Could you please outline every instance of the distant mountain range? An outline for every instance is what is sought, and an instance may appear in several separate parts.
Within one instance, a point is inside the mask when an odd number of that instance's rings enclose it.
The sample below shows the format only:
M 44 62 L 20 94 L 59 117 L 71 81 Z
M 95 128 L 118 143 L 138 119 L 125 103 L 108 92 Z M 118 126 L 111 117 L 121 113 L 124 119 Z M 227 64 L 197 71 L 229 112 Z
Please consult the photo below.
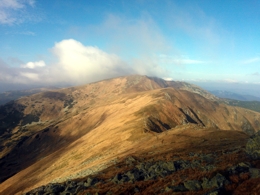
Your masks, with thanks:
M 55 89 L 59 89 L 55 87 L 45 87 L 43 88 L 38 88 L 23 90 L 16 90 L 8 91 L 1 93 L 0 94 L 0 105 L 6 104 L 6 103 L 11 101 L 14 100 L 21 98 L 19 97 L 27 96 L 41 92 L 48 91 Z
M 56 87 L 41 87 L 43 88 L 38 88 L 23 90 L 16 90 L 8 91 L 1 93 L 0 94 L 0 105 L 2 105 L 10 101 L 18 99 L 24 96 L 27 96 L 41 92 L 48 91 L 56 89 L 59 89 Z M 228 91 L 222 90 L 208 90 L 208 92 L 209 92 L 215 96 L 221 98 L 234 100 L 245 101 L 260 101 L 260 97 L 249 95 L 244 95 Z M 186 83 L 187 86 L 191 84 Z
M 230 99 L 244 101 L 260 101 L 260 97 L 258 97 L 250 95 L 244 95 L 236 93 L 235 93 L 228 91 L 218 90 L 214 90 L 212 91 L 208 91 L 218 97 L 228 99 Z

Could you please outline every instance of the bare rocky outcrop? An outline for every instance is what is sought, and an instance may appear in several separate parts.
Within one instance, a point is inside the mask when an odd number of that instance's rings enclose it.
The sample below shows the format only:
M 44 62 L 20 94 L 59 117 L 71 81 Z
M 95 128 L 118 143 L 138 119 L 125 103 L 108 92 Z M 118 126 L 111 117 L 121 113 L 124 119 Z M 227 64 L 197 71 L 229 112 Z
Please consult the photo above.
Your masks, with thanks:
M 260 179 L 260 169 L 254 168 L 252 164 L 248 162 L 241 162 L 228 167 L 222 170 L 218 171 L 217 164 L 217 160 L 221 154 L 219 153 L 212 154 L 200 153 L 190 153 L 190 156 L 197 156 L 196 160 L 185 160 L 181 159 L 177 160 L 154 160 L 152 159 L 146 160 L 139 158 L 128 157 L 124 161 L 114 165 L 112 169 L 115 169 L 115 175 L 109 173 L 111 167 L 101 173 L 103 174 L 96 174 L 83 179 L 73 180 L 69 180 L 63 183 L 53 183 L 39 187 L 24 194 L 27 195 L 46 194 L 125 194 L 137 192 L 141 194 L 147 194 L 147 188 L 151 188 L 155 194 L 160 194 L 181 192 L 183 194 L 195 193 L 202 194 L 232 194 L 241 183 L 256 179 Z M 186 175 L 183 173 L 187 173 L 192 170 L 197 170 L 201 171 L 201 176 L 194 177 L 191 175 Z M 169 183 L 171 177 L 175 178 L 182 177 L 183 181 L 173 180 Z M 229 154 L 234 155 L 237 151 L 232 150 Z M 212 161 L 205 160 L 209 157 L 213 159 Z M 153 185 L 158 186 L 153 189 Z M 125 167 L 125 171 L 121 170 Z M 111 176 L 107 177 L 106 174 Z M 206 167 L 212 167 L 209 169 Z

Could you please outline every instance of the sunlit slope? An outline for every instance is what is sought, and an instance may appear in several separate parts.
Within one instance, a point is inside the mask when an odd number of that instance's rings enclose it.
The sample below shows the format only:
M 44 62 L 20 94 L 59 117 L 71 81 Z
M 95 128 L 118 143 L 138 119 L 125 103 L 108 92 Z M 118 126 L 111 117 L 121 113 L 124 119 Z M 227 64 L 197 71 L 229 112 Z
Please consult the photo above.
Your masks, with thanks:
M 81 177 L 106 168 L 125 156 L 140 152 L 150 151 L 159 146 L 162 142 L 166 143 L 165 149 L 174 147 L 179 148 L 191 145 L 186 142 L 181 144 L 175 141 L 175 134 L 185 131 L 198 133 L 204 130 L 211 129 L 215 131 L 222 130 L 239 130 L 250 134 L 260 129 L 260 114 L 246 109 L 219 104 L 214 96 L 195 86 L 179 82 L 167 82 L 163 80 L 141 76 L 132 76 L 112 79 L 77 87 L 42 93 L 23 98 L 11 104 L 1 107 L 1 171 L 1 181 L 0 188 L 4 194 L 24 191 L 54 181 L 62 181 L 72 178 Z

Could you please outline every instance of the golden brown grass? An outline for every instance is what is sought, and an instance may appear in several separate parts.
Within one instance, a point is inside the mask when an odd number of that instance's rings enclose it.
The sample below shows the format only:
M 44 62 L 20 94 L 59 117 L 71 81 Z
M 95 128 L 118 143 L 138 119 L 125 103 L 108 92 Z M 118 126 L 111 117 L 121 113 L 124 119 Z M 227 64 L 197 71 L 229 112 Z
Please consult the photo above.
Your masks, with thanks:
M 257 128 L 254 121 L 260 119 L 260 114 L 246 110 L 215 103 L 199 95 L 183 90 L 178 90 L 171 88 L 161 89 L 160 85 L 146 78 L 133 80 L 123 77 L 82 86 L 59 90 L 51 94 L 42 93 L 19 99 L 19 103 L 26 106 L 24 113 L 28 114 L 34 112 L 41 113 L 40 118 L 43 125 L 31 124 L 27 126 L 27 131 L 22 134 L 30 136 L 29 141 L 16 151 L 21 154 L 20 159 L 23 165 L 17 174 L 0 184 L 0 194 L 10 194 L 21 193 L 60 178 L 65 178 L 83 170 L 91 169 L 100 171 L 112 165 L 111 160 L 124 158 L 133 154 L 147 158 L 162 158 L 169 159 L 176 155 L 183 157 L 192 150 L 199 152 L 227 150 L 234 146 L 242 147 L 245 143 L 248 136 L 242 132 L 230 131 L 222 131 L 218 129 L 233 130 L 242 130 L 240 122 L 246 119 L 253 129 Z M 159 134 L 149 131 L 144 131 L 143 119 L 150 116 L 157 118 L 162 122 L 169 125 L 172 129 Z M 183 112 L 191 115 L 195 121 L 201 120 L 203 124 L 184 124 L 183 120 L 186 116 Z M 72 108 L 64 107 L 64 100 L 74 99 Z M 232 162 L 236 157 L 225 156 L 227 164 Z M 47 136 L 42 132 L 45 127 L 50 127 L 50 131 Z M 41 138 L 37 141 L 35 137 L 38 132 Z M 27 148 L 31 148 L 28 154 Z M 30 158 L 31 154 L 35 158 Z

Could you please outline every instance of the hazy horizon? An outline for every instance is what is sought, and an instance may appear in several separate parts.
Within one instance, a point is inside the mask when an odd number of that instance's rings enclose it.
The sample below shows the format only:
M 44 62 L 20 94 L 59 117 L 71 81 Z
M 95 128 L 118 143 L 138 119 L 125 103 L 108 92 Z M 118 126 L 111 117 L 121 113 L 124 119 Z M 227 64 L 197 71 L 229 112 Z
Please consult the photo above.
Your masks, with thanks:
M 229 83 L 229 84 L 221 82 L 206 82 L 188 81 L 184 81 L 182 82 L 187 82 L 193 84 L 194 84 L 210 92 L 211 91 L 215 91 L 219 90 L 222 91 L 226 91 L 242 95 L 252 95 L 250 96 L 260 97 L 258 85 L 256 84 L 249 84 L 243 83 L 245 84 L 237 83 Z M 77 86 L 75 85 L 68 84 L 58 85 L 32 85 L 24 84 L 16 85 L 18 84 L 2 85 L 0 83 L 0 93 L 3 93 L 8 91 L 27 90 L 41 88 L 63 88 Z M 87 84 L 89 83 L 84 83 Z

